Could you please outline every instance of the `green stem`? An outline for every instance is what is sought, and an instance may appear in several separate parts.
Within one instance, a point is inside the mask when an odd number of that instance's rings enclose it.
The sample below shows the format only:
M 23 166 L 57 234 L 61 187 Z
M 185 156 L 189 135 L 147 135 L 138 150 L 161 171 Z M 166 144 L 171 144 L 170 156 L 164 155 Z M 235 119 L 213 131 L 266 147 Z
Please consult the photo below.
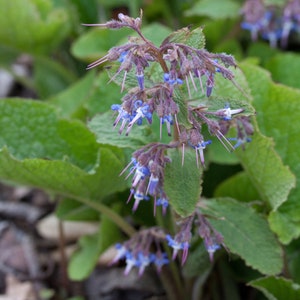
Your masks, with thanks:
M 107 216 L 109 218 L 125 233 L 130 237 L 136 233 L 135 229 L 129 224 L 119 215 L 111 209 L 105 205 L 101 203 L 93 201 L 92 200 L 80 197 L 75 197 L 73 196 L 75 199 L 88 206 Z

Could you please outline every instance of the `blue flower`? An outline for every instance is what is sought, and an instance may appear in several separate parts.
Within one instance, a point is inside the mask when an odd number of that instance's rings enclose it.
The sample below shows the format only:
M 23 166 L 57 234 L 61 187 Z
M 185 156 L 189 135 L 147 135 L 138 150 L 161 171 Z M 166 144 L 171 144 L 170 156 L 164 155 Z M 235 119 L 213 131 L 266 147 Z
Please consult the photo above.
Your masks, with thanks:
M 141 252 L 139 252 L 137 256 L 137 266 L 139 269 L 139 276 L 141 276 L 143 274 L 146 267 L 149 266 L 152 261 L 152 256 L 150 255 L 145 255 Z
M 204 149 L 205 149 L 207 145 L 211 144 L 213 142 L 210 140 L 206 140 L 208 141 L 203 141 L 198 143 L 197 145 L 193 146 L 192 146 L 196 151 L 196 162 L 198 167 L 199 165 L 199 159 L 200 157 L 200 161 L 203 166 L 205 166 L 204 153 Z M 199 154 L 199 157 L 198 156 Z
M 139 203 L 144 200 L 147 201 L 151 198 L 150 197 L 139 191 L 135 191 L 137 192 L 134 192 L 134 197 L 135 201 L 132 209 L 135 212 L 138 207 Z
M 146 193 L 149 193 L 151 195 L 155 195 L 157 186 L 158 186 L 159 182 L 159 177 L 151 173 L 149 180 L 147 189 Z
M 115 246 L 116 250 L 117 248 L 117 253 L 113 260 L 112 260 L 111 264 L 113 264 L 120 260 L 121 259 L 125 258 L 128 251 L 128 249 L 123 245 L 119 243 L 118 242 Z
M 169 74 L 171 73 L 164 73 L 164 82 L 165 82 L 171 85 L 180 84 L 180 85 L 183 84 L 183 80 L 178 78 L 170 78 L 173 77 Z
M 235 109 L 231 109 L 229 104 L 226 104 L 224 108 L 225 109 L 221 109 L 216 112 L 218 116 L 222 117 L 223 119 L 227 121 L 232 119 L 232 115 L 234 115 L 242 112 L 244 110 L 241 108 Z
M 163 215 L 165 215 L 167 210 L 168 205 L 169 207 L 169 202 L 167 198 L 163 197 L 159 198 L 156 201 L 156 206 L 162 206 L 162 211 Z
M 120 63 L 124 62 L 125 59 L 127 55 L 128 51 L 123 51 L 120 55 L 118 60 Z
M 135 173 L 133 179 L 132 187 L 136 187 L 140 181 L 145 179 L 148 176 L 150 176 L 150 171 L 148 167 L 144 166 L 141 165 L 137 162 L 133 169 L 135 169 Z
M 131 115 L 125 110 L 123 109 L 122 105 L 114 104 L 111 107 L 111 109 L 118 112 L 119 113 L 113 124 L 114 127 L 116 127 L 120 121 L 122 121 L 121 128 L 120 126 L 119 133 L 121 133 L 123 131 L 127 123 L 129 123 L 131 119 Z
M 150 106 L 146 103 L 144 103 L 136 109 L 137 110 L 133 112 L 133 117 L 130 121 L 127 128 L 126 133 L 127 136 L 129 132 L 134 124 L 136 123 L 141 126 L 143 118 L 146 118 L 149 123 L 152 123 L 152 113 L 150 109 Z M 139 99 L 138 101 L 140 101 Z
M 131 252 L 127 252 L 126 255 L 126 267 L 123 274 L 128 275 L 132 268 L 135 267 L 139 267 L 140 265 L 139 261 L 135 258 Z
M 227 139 L 233 141 L 237 141 L 237 142 L 234 146 L 234 148 L 237 148 L 246 143 L 251 142 L 251 138 L 247 137 L 242 138 L 238 138 L 234 137 L 236 138 L 229 138 Z
M 190 246 L 188 241 L 177 241 L 177 240 L 172 238 L 170 235 L 166 235 L 166 239 L 168 243 L 168 244 L 172 249 L 173 247 L 173 252 L 172 259 L 175 259 L 179 251 L 179 250 L 183 250 L 182 261 L 182 265 L 186 261 L 189 247 Z
M 259 32 L 260 31 L 267 29 L 270 23 L 273 16 L 273 13 L 270 11 L 265 11 L 265 12 L 262 17 L 258 18 L 255 20 L 251 22 L 245 21 L 241 23 L 241 28 L 247 30 L 251 32 L 251 36 L 252 40 L 256 40 Z
M 134 124 L 141 125 L 144 118 L 146 118 L 149 124 L 153 123 L 152 122 L 152 113 L 149 105 L 141 100 L 136 100 L 133 106 L 133 110 L 129 112 L 124 109 L 122 105 L 116 104 L 111 105 L 111 109 L 118 112 L 119 113 L 113 124 L 115 128 L 121 120 L 122 122 L 119 131 L 120 135 L 122 133 L 126 125 L 127 125 L 126 135 L 128 135 L 131 129 Z
M 167 253 L 163 252 L 162 254 L 161 252 L 157 254 L 152 254 L 152 261 L 156 267 L 158 272 L 160 273 L 162 269 L 163 265 L 169 264 L 170 261 L 169 261 Z
M 167 130 L 168 135 L 171 136 L 171 127 L 173 124 L 173 118 L 171 114 L 167 115 L 166 115 L 160 118 L 160 124 L 163 125 L 161 124 L 166 124 Z M 160 139 L 161 137 L 161 131 L 162 131 L 160 127 Z
M 221 246 L 217 243 L 210 243 L 206 241 L 205 242 L 205 247 L 209 255 L 210 261 L 213 261 L 213 257 L 215 252 L 221 248 Z
M 210 97 L 211 94 L 213 89 L 214 83 L 214 73 L 205 72 L 207 73 L 206 89 L 206 96 L 209 97 Z

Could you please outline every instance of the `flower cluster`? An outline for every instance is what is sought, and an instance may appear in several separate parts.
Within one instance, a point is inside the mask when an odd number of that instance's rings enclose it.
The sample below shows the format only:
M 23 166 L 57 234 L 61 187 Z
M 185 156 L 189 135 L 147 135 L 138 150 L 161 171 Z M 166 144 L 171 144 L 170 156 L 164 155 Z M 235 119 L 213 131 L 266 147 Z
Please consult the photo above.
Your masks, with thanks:
M 157 143 L 152 143 L 134 152 L 131 161 L 121 173 L 122 174 L 129 169 L 128 177 L 133 174 L 133 176 L 130 195 L 128 201 L 133 197 L 135 200 L 133 207 L 133 212 L 137 209 L 140 202 L 144 200 L 149 200 L 152 195 L 154 198 L 154 215 L 156 211 L 156 206 L 162 206 L 163 215 L 165 213 L 169 203 L 166 195 L 163 189 L 164 174 L 164 170 L 166 163 L 170 163 L 170 159 L 165 154 L 165 150 L 173 146 Z
M 169 246 L 173 249 L 173 254 L 172 258 L 175 259 L 179 251 L 182 250 L 182 257 L 181 261 L 183 265 L 187 258 L 192 236 L 192 228 L 194 223 L 197 233 L 203 240 L 204 245 L 208 253 L 210 260 L 213 261 L 213 256 L 215 252 L 220 249 L 223 244 L 223 239 L 222 235 L 213 228 L 210 224 L 206 217 L 197 210 L 194 214 L 180 222 L 179 227 L 178 233 L 173 238 L 169 235 L 166 236 L 167 241 Z
M 167 77 L 165 73 L 163 82 L 154 85 L 150 88 L 140 89 L 133 89 L 122 98 L 122 104 L 115 104 L 110 108 L 118 113 L 113 126 L 117 126 L 120 122 L 121 124 L 119 131 L 120 135 L 126 126 L 126 135 L 128 135 L 131 129 L 134 124 L 141 125 L 144 119 L 146 119 L 150 125 L 152 122 L 153 113 L 156 113 L 160 121 L 160 137 L 162 134 L 162 125 L 165 124 L 167 128 L 168 135 L 171 136 L 171 127 L 174 122 L 178 124 L 176 116 L 179 110 L 178 106 L 172 97 L 173 83 L 171 85 L 170 80 L 164 79 Z
M 237 67 L 233 56 L 222 53 L 218 54 L 211 53 L 202 48 L 193 47 L 195 38 L 189 39 L 192 33 L 198 37 L 199 31 L 193 32 L 188 27 L 168 36 L 158 48 L 141 33 L 141 16 L 134 19 L 119 13 L 119 20 L 113 20 L 103 24 L 93 24 L 87 25 L 116 29 L 124 27 L 129 27 L 137 33 L 138 37 L 129 37 L 127 44 L 111 48 L 105 56 L 89 65 L 88 69 L 95 67 L 107 62 L 115 63 L 111 69 L 110 80 L 118 83 L 121 87 L 121 92 L 127 90 L 120 103 L 111 105 L 112 111 L 116 114 L 113 126 L 120 128 L 118 133 L 128 135 L 134 126 L 141 125 L 145 122 L 152 124 L 154 118 L 158 118 L 160 126 L 160 139 L 162 139 L 163 126 L 165 126 L 168 136 L 173 136 L 173 141 L 167 144 L 156 142 L 151 143 L 135 151 L 132 155 L 131 161 L 123 170 L 120 175 L 128 172 L 126 179 L 132 176 L 130 194 L 127 202 L 134 198 L 132 211 L 136 211 L 141 202 L 154 198 L 154 216 L 157 206 L 161 206 L 165 216 L 170 200 L 164 189 L 165 173 L 166 165 L 172 162 L 166 153 L 168 149 L 182 148 L 182 165 L 184 165 L 185 147 L 189 147 L 195 151 L 196 163 L 198 167 L 205 167 L 204 150 L 213 142 L 205 136 L 203 128 L 218 139 L 229 152 L 251 140 L 249 136 L 253 133 L 253 128 L 248 118 L 243 113 L 245 109 L 236 104 L 232 107 L 230 103 L 225 103 L 220 100 L 217 105 L 212 105 L 217 78 L 223 78 L 230 81 L 236 86 L 232 69 Z M 182 250 L 182 263 L 186 262 L 192 236 L 193 227 L 197 228 L 196 232 L 203 241 L 212 261 L 214 252 L 223 244 L 222 236 L 213 229 L 205 217 L 197 212 L 179 222 L 179 230 L 173 237 L 156 228 L 142 230 L 125 243 L 116 245 L 117 254 L 113 262 L 124 259 L 126 263 L 125 275 L 129 273 L 132 268 L 138 268 L 140 276 L 148 265 L 154 264 L 159 272 L 169 261 L 167 256 L 161 249 L 161 241 L 166 241 L 173 250 L 173 260 Z M 225 137 L 231 127 L 236 127 L 237 135 L 234 139 Z M 260 12 L 247 22 L 252 24 L 256 19 L 264 17 L 264 13 Z M 252 33 L 255 38 L 265 23 L 261 22 L 259 26 Z M 194 97 L 202 102 L 192 101 Z M 236 142 L 235 146 L 231 144 L 231 140 Z
M 264 4 L 262 0 L 247 0 L 242 10 L 242 14 L 244 19 L 241 25 L 242 28 L 251 32 L 252 40 L 256 40 L 260 35 L 264 39 L 269 40 L 271 46 L 275 48 L 280 40 L 281 47 L 286 47 L 291 33 L 300 33 L 300 1 L 296 0 L 288 1 L 284 7 L 268 6 Z
M 124 274 L 128 275 L 133 268 L 137 268 L 140 277 L 144 272 L 146 267 L 150 265 L 154 265 L 159 273 L 161 271 L 163 266 L 169 263 L 168 257 L 166 253 L 162 251 L 161 242 L 165 240 L 165 233 L 161 229 L 157 228 L 151 228 L 137 232 L 133 237 L 122 244 L 115 245 L 117 253 L 113 260 L 110 264 L 113 264 L 121 260 L 124 260 L 126 264 Z
M 110 28 L 120 28 L 126 26 L 135 30 L 138 34 L 140 38 L 130 37 L 128 43 L 123 45 L 114 47 L 103 57 L 89 65 L 88 69 L 92 68 L 107 62 L 117 62 L 119 65 L 111 80 L 116 80 L 117 76 L 122 73 L 123 77 L 121 84 L 121 91 L 125 89 L 127 76 L 136 77 L 137 86 L 129 90 L 122 100 L 122 104 L 116 104 L 112 106 L 112 110 L 116 111 L 118 115 L 114 123 L 115 126 L 121 122 L 120 132 L 121 134 L 126 126 L 126 134 L 128 134 L 134 124 L 140 125 L 145 118 L 151 124 L 153 115 L 155 112 L 161 123 L 166 125 L 169 136 L 171 133 L 171 127 L 174 121 L 178 129 L 177 116 L 179 109 L 174 90 L 185 82 L 188 92 L 189 98 L 192 95 L 190 85 L 191 84 L 196 92 L 200 89 L 207 97 L 211 96 L 215 83 L 215 78 L 216 74 L 220 74 L 225 78 L 232 81 L 234 80 L 234 75 L 229 67 L 237 67 L 233 57 L 224 53 L 218 54 L 214 54 L 209 52 L 204 49 L 198 49 L 185 44 L 180 40 L 176 42 L 167 37 L 159 47 L 157 47 L 143 36 L 140 30 L 141 18 L 134 19 L 119 13 L 119 21 L 110 21 L 104 24 L 91 24 L 91 26 L 96 26 Z M 150 67 L 154 63 L 158 63 L 163 71 L 160 83 L 149 80 L 145 83 L 145 70 Z M 199 81 L 198 88 L 196 82 Z
M 172 260 L 176 259 L 179 251 L 182 251 L 181 263 L 184 264 L 188 256 L 188 252 L 190 247 L 192 236 L 193 225 L 194 225 L 197 233 L 203 240 L 204 245 L 208 253 L 210 260 L 213 261 L 213 255 L 223 244 L 223 238 L 221 234 L 214 230 L 207 219 L 197 210 L 194 214 L 180 221 L 178 233 L 173 237 L 157 227 L 141 230 L 134 235 L 128 240 L 121 244 L 119 243 L 115 245 L 116 250 L 116 254 L 114 258 L 111 262 L 111 265 L 119 261 L 125 261 L 126 266 L 124 272 L 126 276 L 133 268 L 137 268 L 140 277 L 144 272 L 147 266 L 154 265 L 159 273 L 161 272 L 163 266 L 169 264 L 167 253 L 162 250 L 162 244 L 165 240 L 173 250 Z
M 198 228 L 197 228 L 199 236 L 203 239 L 205 247 L 209 255 L 210 260 L 213 261 L 213 258 L 215 251 L 219 250 L 223 244 L 223 236 L 212 227 L 207 219 L 198 211 L 197 210 L 196 215 L 197 218 L 195 222 L 197 224 Z

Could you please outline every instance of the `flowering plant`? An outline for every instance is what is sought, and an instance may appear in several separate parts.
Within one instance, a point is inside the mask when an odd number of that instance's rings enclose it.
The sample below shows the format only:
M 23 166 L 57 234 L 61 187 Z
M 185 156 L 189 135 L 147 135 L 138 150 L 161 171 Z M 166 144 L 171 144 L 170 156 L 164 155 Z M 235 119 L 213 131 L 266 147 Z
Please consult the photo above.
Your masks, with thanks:
M 179 228 L 173 239 L 170 234 L 164 234 L 169 246 L 174 249 L 172 258 L 175 259 L 178 251 L 182 250 L 182 265 L 186 260 L 191 241 L 193 223 L 199 229 L 195 230 L 203 240 L 211 260 L 215 251 L 223 244 L 223 237 L 211 225 L 201 210 L 201 194 L 197 187 L 201 180 L 201 169 L 205 168 L 204 149 L 213 142 L 203 137 L 208 133 L 217 138 L 227 151 L 232 151 L 239 146 L 244 148 L 244 144 L 250 141 L 254 130 L 248 117 L 255 111 L 247 102 L 240 99 L 231 104 L 229 99 L 214 99 L 213 94 L 216 77 L 219 76 L 230 81 L 238 88 L 232 68 L 238 67 L 233 57 L 224 53 L 218 54 L 210 53 L 203 48 L 204 40 L 201 28 L 192 30 L 184 28 L 170 35 L 157 47 L 142 34 L 142 17 L 132 18 L 120 13 L 117 20 L 113 20 L 103 24 L 91 24 L 87 25 L 111 29 L 130 28 L 137 33 L 137 37 L 130 37 L 128 43 L 111 48 L 108 54 L 89 65 L 88 70 L 104 63 L 117 61 L 117 66 L 111 76 L 111 81 L 114 80 L 121 85 L 121 92 L 126 91 L 121 104 L 113 104 L 110 108 L 118 114 L 113 124 L 116 128 L 120 123 L 119 134 L 128 135 L 133 127 L 142 124 L 144 120 L 151 124 L 155 113 L 159 121 L 160 131 L 159 135 L 162 139 L 162 124 L 166 125 L 167 133 L 170 137 L 173 126 L 173 138 L 169 143 L 151 142 L 134 152 L 130 162 L 120 175 L 128 171 L 127 177 L 133 175 L 128 203 L 134 197 L 133 211 L 136 211 L 141 201 L 148 201 L 153 197 L 154 215 L 156 215 L 156 207 L 161 205 L 163 215 L 166 215 L 169 203 L 182 220 L 178 220 Z M 139 267 L 139 274 L 142 274 L 146 266 L 153 262 L 161 270 L 162 264 L 167 264 L 166 254 L 158 246 L 161 241 L 150 235 L 146 238 L 144 233 L 139 245 L 132 241 L 118 247 L 117 259 L 126 258 L 126 275 L 132 267 Z M 187 183 L 194 186 L 193 196 L 188 190 L 185 196 L 177 202 L 172 196 L 176 190 L 175 182 L 170 182 L 175 172 L 184 174 L 189 177 L 181 179 L 192 181 Z M 167 166 L 178 159 L 179 151 L 181 156 L 181 166 L 176 165 L 179 171 Z M 193 167 L 189 152 L 195 150 L 195 167 Z M 157 246 L 156 253 L 149 252 L 153 242 Z M 226 138 L 226 135 L 233 128 L 233 137 Z M 236 140 L 236 145 L 232 145 L 230 140 Z M 185 163 L 186 154 L 189 161 Z
M 289 1 L 283 5 L 269 1 L 249 0 L 242 4 L 237 0 L 198 0 L 189 8 L 182 4 L 185 18 L 182 25 L 195 24 L 172 32 L 168 27 L 155 23 L 146 25 L 152 15 L 146 8 L 145 15 L 133 19 L 134 8 L 129 15 L 120 12 L 110 21 L 98 24 L 97 1 L 89 1 L 93 11 L 83 9 L 85 1 L 74 1 L 71 6 L 57 5 L 57 1 L 15 0 L 18 9 L 12 9 L 8 1 L 0 0 L 1 4 L 9 13 L 0 19 L 0 36 L 5 45 L 2 64 L 9 69 L 22 52 L 28 53 L 33 72 L 33 80 L 21 79 L 22 84 L 33 89 L 40 101 L 8 97 L 0 101 L 0 177 L 2 181 L 41 188 L 56 197 L 55 215 L 63 221 L 97 221 L 97 232 L 80 238 L 77 250 L 69 259 L 68 274 L 71 279 L 81 281 L 89 277 L 106 249 L 111 256 L 105 267 L 116 269 L 129 278 L 135 277 L 141 280 L 153 270 L 156 277 L 163 283 L 164 291 L 170 299 L 207 299 L 216 293 L 220 299 L 250 299 L 246 292 L 259 290 L 269 299 L 282 299 L 282 295 L 299 297 L 299 204 L 299 189 L 295 183 L 299 175 L 298 141 L 300 88 L 298 77 L 300 63 L 299 54 L 282 52 L 257 39 L 261 36 L 288 48 L 296 40 L 298 31 L 297 1 Z M 28 24 L 31 40 L 23 34 L 23 28 Z M 165 21 L 174 26 L 166 8 Z M 71 42 L 71 54 L 67 55 L 66 45 Z M 16 14 L 25 11 L 25 21 Z

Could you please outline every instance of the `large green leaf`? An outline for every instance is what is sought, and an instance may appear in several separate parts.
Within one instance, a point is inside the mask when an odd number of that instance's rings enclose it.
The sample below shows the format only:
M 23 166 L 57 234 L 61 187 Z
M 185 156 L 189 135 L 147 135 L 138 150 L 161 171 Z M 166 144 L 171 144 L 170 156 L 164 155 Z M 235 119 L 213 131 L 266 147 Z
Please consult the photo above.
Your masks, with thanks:
M 195 211 L 196 204 L 199 200 L 202 189 L 201 184 L 202 166 L 197 167 L 196 161 L 195 152 L 189 149 L 186 149 L 184 157 L 184 163 L 182 166 L 182 152 L 176 149 L 171 149 L 173 150 L 168 151 L 168 155 L 171 159 L 171 163 L 167 164 L 165 171 L 164 184 L 164 188 L 166 193 L 173 208 L 180 216 L 185 217 L 190 215 Z
M 286 201 L 291 190 L 295 185 L 295 177 L 290 171 L 288 167 L 283 165 L 281 159 L 274 149 L 274 144 L 270 138 L 267 138 L 258 132 L 256 132 L 252 139 L 251 143 L 248 144 L 246 150 L 240 149 L 236 151 L 237 154 L 251 182 L 258 192 L 262 200 L 266 202 L 273 211 L 276 211 L 280 205 Z
M 12 1 L 0 0 L 1 13 L 0 24 L 0 39 L 3 44 L 25 52 L 34 53 L 48 53 L 64 39 L 70 31 L 71 28 L 67 11 L 63 8 L 55 8 L 52 0 L 16 0 Z
M 245 260 L 246 264 L 266 275 L 274 275 L 280 273 L 283 267 L 282 250 L 274 235 L 271 231 L 265 219 L 260 216 L 249 206 L 238 202 L 229 198 L 219 198 L 203 201 L 201 207 L 201 211 L 211 217 L 209 221 L 212 225 L 224 238 L 224 242 L 227 248 L 233 253 L 238 255 Z
M 93 134 L 81 123 L 77 121 L 69 121 L 57 118 L 54 108 L 43 103 L 14 99 L 12 100 L 2 100 L 0 104 L 0 145 L 2 149 L 0 153 L 0 178 L 17 183 L 38 187 L 73 198 L 101 199 L 108 195 L 126 188 L 125 182 L 118 176 L 125 163 L 124 152 L 113 147 L 105 146 L 99 147 Z
M 281 85 L 274 84 L 271 80 L 269 74 L 261 68 L 247 64 L 243 64 L 243 69 L 249 83 L 254 100 L 253 104 L 258 112 L 257 117 L 257 122 L 262 133 L 273 138 L 275 143 L 274 146 L 285 164 L 287 164 L 298 180 L 300 177 L 300 168 L 298 151 L 300 144 L 299 136 L 300 120 L 300 109 L 299 105 L 300 91 Z M 283 243 L 288 243 L 294 238 L 300 236 L 300 204 L 299 200 L 300 194 L 300 187 L 296 186 L 291 192 L 288 199 L 278 210 L 271 213 L 269 219 L 272 229 L 276 232 Z M 270 191 L 277 195 L 278 185 L 282 186 L 284 180 L 270 185 Z M 276 178 L 278 173 L 274 170 L 273 177 Z M 286 188 L 290 187 L 289 184 Z
M 261 278 L 251 281 L 249 285 L 259 290 L 270 300 L 296 300 L 300 299 L 300 285 L 295 283 L 288 279 L 281 277 L 264 277 L 266 278 Z
M 0 103 L 0 148 L 6 146 L 11 154 L 18 159 L 41 158 L 45 160 L 52 159 L 68 161 L 87 171 L 92 171 L 97 164 L 98 156 L 98 146 L 93 135 L 81 122 L 58 119 L 54 108 L 50 106 L 37 101 L 21 100 L 23 99 L 3 99 Z M 81 142 L 79 138 L 83 139 Z
M 102 163 L 95 169 L 93 174 L 88 173 L 68 162 L 56 160 L 48 160 L 43 158 L 27 159 L 21 161 L 12 157 L 5 148 L 0 153 L 0 179 L 7 180 L 15 183 L 38 187 L 54 193 L 63 195 L 84 201 L 84 198 L 91 199 L 103 199 L 104 197 L 117 191 L 126 189 L 125 181 L 118 176 L 125 164 L 122 152 L 103 148 L 100 153 Z

